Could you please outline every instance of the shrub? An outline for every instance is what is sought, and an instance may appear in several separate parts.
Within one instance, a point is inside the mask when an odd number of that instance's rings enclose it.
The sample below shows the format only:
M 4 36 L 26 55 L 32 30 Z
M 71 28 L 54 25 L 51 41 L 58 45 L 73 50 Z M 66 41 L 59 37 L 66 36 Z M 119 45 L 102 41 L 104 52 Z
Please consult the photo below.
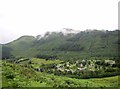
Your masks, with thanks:
M 11 79 L 12 79 L 16 76 L 15 75 L 13 72 L 9 72 L 5 74 L 6 78 Z

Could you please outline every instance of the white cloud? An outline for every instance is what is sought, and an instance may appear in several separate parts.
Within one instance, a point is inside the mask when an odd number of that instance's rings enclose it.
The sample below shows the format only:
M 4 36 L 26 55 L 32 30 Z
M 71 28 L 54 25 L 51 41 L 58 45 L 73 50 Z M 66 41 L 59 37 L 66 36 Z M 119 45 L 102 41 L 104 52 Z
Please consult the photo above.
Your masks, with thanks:
M 60 30 L 63 28 L 71 28 L 79 30 L 83 30 L 91 28 L 92 29 L 105 29 L 112 30 L 117 29 L 118 11 L 117 13 L 118 3 L 119 0 L 0 0 L 0 36 L 4 37 L 5 38 L 0 38 L 0 43 L 4 43 L 12 40 L 15 39 L 20 36 L 25 35 L 36 35 L 45 33 L 47 31 L 51 31 Z

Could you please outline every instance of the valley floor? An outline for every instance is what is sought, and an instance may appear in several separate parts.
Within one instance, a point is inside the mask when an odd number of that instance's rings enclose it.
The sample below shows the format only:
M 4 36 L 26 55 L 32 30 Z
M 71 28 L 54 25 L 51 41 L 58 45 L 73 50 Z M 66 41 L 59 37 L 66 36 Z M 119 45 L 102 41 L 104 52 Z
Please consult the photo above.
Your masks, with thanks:
M 11 63 L 3 61 L 2 64 L 3 66 L 1 70 L 2 70 L 2 85 L 3 89 L 5 87 L 87 87 L 91 88 L 93 87 L 102 88 L 107 87 L 116 88 L 114 87 L 118 88 L 120 84 L 119 83 L 118 78 L 119 76 L 108 77 L 104 78 L 98 78 L 82 79 L 70 78 L 70 77 L 54 75 L 55 74 L 49 74 L 44 72 L 40 72 L 36 71 L 28 65 L 24 65 Z M 55 61 L 58 63 L 59 63 L 59 61 Z

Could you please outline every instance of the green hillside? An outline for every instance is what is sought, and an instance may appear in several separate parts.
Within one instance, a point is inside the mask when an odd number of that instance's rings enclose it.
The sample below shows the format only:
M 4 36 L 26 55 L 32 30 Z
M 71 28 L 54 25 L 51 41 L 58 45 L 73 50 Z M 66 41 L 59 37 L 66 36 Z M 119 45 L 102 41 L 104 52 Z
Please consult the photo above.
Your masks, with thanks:
M 118 47 L 120 46 L 120 41 L 118 35 L 120 31 L 119 30 L 109 31 L 91 30 L 93 31 L 85 30 L 87 31 L 82 31 L 78 33 L 67 33 L 67 34 L 63 32 L 48 32 L 43 36 L 37 35 L 39 36 L 33 37 L 35 36 L 23 36 L 7 44 L 2 44 L 2 60 L 0 60 L 0 64 L 3 64 L 0 68 L 0 74 L 3 74 L 2 75 L 0 83 L 2 83 L 2 88 L 31 88 L 35 87 L 36 88 L 44 87 L 59 88 L 57 89 L 63 88 L 68 89 L 69 87 L 73 88 L 90 89 L 103 89 L 107 88 L 112 89 L 118 89 L 119 85 L 120 85 L 118 80 L 120 73 L 120 62 L 118 53 L 119 53 Z
M 61 32 L 57 32 L 47 33 L 42 37 L 38 39 L 37 37 L 29 36 L 23 36 L 16 40 L 7 44 L 4 45 L 12 50 L 10 52 L 12 56 L 19 57 L 35 57 L 40 55 L 47 56 L 51 55 L 55 56 L 60 59 L 68 59 L 68 61 L 71 57 L 72 59 L 76 58 L 81 59 L 79 58 L 97 57 L 114 57 L 118 56 L 118 49 L 119 43 L 118 36 L 119 30 L 111 31 L 101 31 L 97 30 L 89 31 L 85 30 L 87 31 L 82 31 L 76 34 L 70 33 L 66 35 L 65 35 Z M 4 48 L 3 49 L 4 51 Z
M 44 64 L 46 66 L 51 64 L 54 64 L 61 65 L 59 64 L 63 62 L 59 60 L 53 61 L 46 61 L 43 59 L 34 59 L 36 58 L 32 59 L 32 63 L 29 63 L 29 60 L 25 60 L 18 63 L 13 63 L 6 61 L 0 61 L 0 64 L 1 62 L 3 66 L 2 69 L 2 88 L 4 89 L 12 87 L 13 88 L 31 88 L 35 87 L 35 88 L 39 87 L 40 88 L 44 87 L 61 88 L 75 87 L 78 88 L 78 87 L 83 89 L 84 88 L 94 88 L 101 89 L 108 88 L 117 89 L 119 86 L 118 76 L 107 77 L 103 78 L 98 78 L 82 79 L 66 77 L 65 75 L 63 76 L 59 76 L 49 72 L 42 72 L 34 70 L 35 67 L 37 67 L 32 65 L 36 65 L 41 64 L 38 67 L 41 65 L 42 66 Z M 20 59 L 18 60 L 22 60 L 24 59 Z M 48 70 L 50 67 L 48 66 Z

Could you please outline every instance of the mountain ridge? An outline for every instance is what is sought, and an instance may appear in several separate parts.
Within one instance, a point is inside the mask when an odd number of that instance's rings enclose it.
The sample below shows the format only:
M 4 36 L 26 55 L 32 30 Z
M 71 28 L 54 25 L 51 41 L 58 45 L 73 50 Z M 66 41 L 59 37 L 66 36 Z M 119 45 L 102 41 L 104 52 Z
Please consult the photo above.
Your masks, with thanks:
M 67 35 L 61 32 L 50 32 L 52 33 L 47 32 L 44 36 L 41 37 L 41 35 L 33 36 L 23 36 L 5 45 L 6 46 L 12 49 L 11 54 L 16 57 L 22 56 L 23 57 L 35 57 L 39 55 L 54 55 L 56 56 L 60 59 L 65 58 L 65 59 L 69 59 L 70 57 L 75 58 L 76 55 L 79 58 L 83 56 L 84 57 L 89 57 L 93 56 L 95 57 L 102 56 L 106 57 L 109 56 L 114 57 L 112 56 L 117 56 L 118 52 L 118 48 L 119 44 L 118 36 L 119 30 L 110 31 L 106 30 L 106 31 L 97 30 L 93 30 L 91 31 L 87 30 L 85 31 L 81 31 L 77 33 L 68 33 Z M 72 30 L 71 28 L 70 30 Z

